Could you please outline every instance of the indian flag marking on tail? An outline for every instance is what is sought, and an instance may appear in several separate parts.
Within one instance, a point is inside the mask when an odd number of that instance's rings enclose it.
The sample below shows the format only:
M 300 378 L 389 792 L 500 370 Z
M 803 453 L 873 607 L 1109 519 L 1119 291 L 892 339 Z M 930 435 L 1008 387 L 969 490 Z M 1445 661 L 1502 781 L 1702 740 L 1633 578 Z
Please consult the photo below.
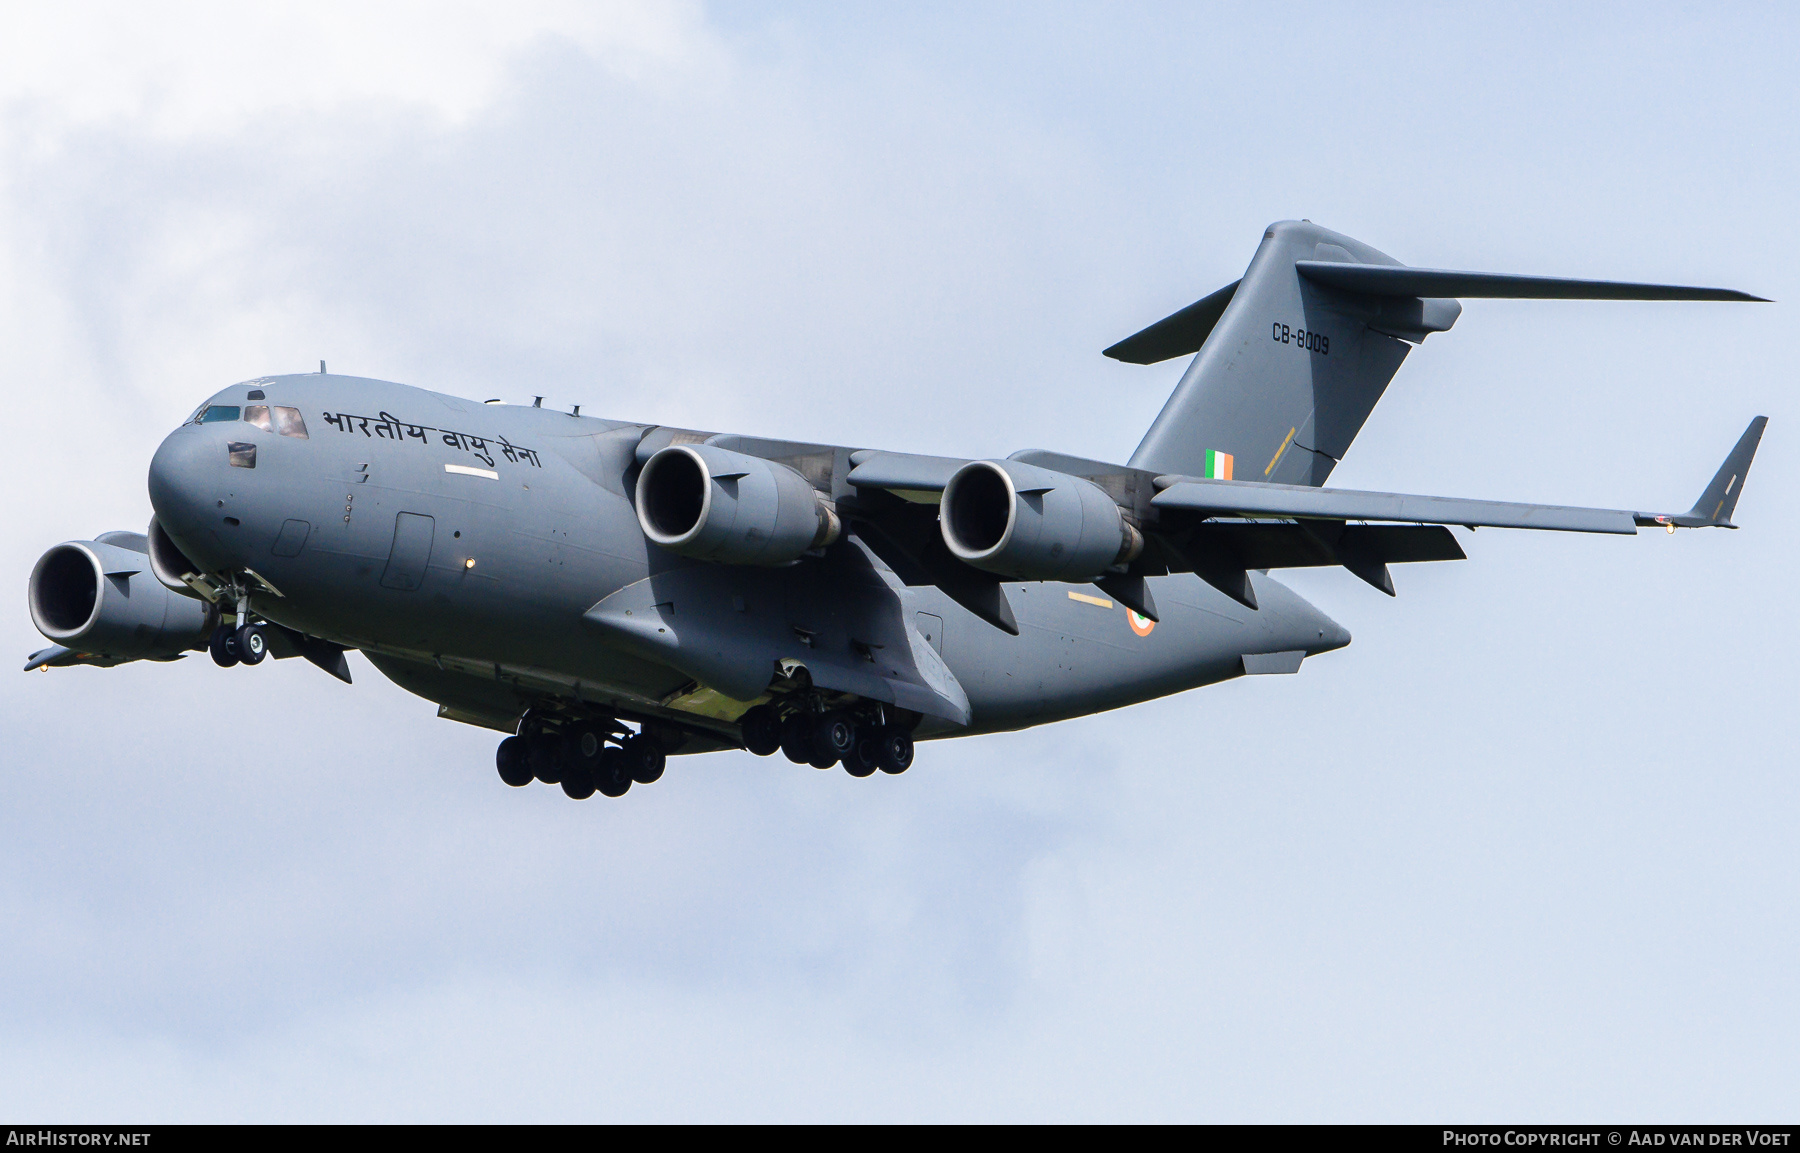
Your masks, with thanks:
M 1206 450 L 1204 460 L 1204 476 L 1210 479 L 1233 480 L 1233 467 L 1234 457 L 1230 454 L 1219 452 L 1215 450 Z

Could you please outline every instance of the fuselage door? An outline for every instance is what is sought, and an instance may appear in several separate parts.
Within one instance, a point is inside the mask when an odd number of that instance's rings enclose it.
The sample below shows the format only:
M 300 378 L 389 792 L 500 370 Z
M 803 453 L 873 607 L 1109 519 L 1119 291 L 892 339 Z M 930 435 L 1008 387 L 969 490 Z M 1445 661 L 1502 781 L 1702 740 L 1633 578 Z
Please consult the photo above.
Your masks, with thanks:
M 403 591 L 416 591 L 422 583 L 431 554 L 436 524 L 432 516 L 401 511 L 396 517 L 394 536 L 389 559 L 380 581 L 382 587 Z

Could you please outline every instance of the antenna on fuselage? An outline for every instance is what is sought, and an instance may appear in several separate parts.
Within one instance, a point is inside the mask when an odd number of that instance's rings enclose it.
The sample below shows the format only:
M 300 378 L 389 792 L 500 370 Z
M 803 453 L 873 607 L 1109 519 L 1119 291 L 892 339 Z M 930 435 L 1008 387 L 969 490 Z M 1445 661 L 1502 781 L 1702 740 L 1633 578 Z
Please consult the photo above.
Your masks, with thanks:
M 581 406 L 578 404 L 573 406 L 571 414 L 575 416 L 579 416 Z
M 541 396 L 535 396 L 533 407 L 536 408 L 541 408 L 542 400 L 545 399 Z
M 319 363 L 319 374 L 323 375 L 326 374 L 326 360 L 321 359 Z

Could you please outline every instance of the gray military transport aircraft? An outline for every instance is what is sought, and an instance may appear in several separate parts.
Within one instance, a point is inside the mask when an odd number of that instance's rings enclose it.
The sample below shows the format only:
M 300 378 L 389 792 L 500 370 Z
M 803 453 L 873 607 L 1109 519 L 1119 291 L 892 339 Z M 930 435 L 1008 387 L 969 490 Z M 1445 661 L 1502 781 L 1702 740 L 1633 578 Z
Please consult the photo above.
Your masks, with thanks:
M 376 380 L 321 373 L 262 377 L 217 392 L 164 440 L 149 467 L 149 529 L 55 545 L 34 566 L 27 595 L 34 624 L 55 645 L 30 656 L 27 668 L 172 659 L 203 649 L 222 667 L 300 656 L 348 683 L 348 648 L 450 719 L 499 730 L 498 773 L 507 784 L 554 783 L 575 799 L 657 781 L 668 755 L 738 748 L 862 776 L 907 769 L 917 740 L 1010 730 L 1090 714 L 1248 674 L 1295 673 L 1305 657 L 1348 645 L 1347 631 L 1269 575 L 1276 568 L 1337 565 L 1392 596 L 1391 563 L 1464 559 L 1450 525 L 1633 534 L 1639 526 L 1728 527 L 1766 418 L 1756 417 L 1690 511 L 1664 514 L 1364 492 L 1323 487 L 1413 345 L 1455 323 L 1464 297 L 1754 301 L 1739 291 L 1416 269 L 1307 221 L 1269 227 L 1244 277 L 1105 350 L 1113 358 L 1142 365 L 1198 353 L 1127 465 L 1030 450 L 1002 459 L 966 460 L 651 425 L 459 398 Z

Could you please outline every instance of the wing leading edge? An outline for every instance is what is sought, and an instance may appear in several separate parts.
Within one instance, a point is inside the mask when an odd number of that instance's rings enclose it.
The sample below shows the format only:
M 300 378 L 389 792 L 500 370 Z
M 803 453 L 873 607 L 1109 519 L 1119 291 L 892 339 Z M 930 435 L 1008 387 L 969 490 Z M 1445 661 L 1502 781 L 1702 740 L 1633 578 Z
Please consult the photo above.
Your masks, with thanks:
M 1138 524 L 1152 546 L 1126 570 L 1106 574 L 1094 583 L 1145 616 L 1156 617 L 1143 577 L 1189 570 L 1246 606 L 1256 608 L 1249 570 L 1340 565 L 1388 595 L 1395 594 L 1388 564 L 1465 559 L 1447 526 L 1491 527 L 1629 535 L 1644 527 L 1737 527 L 1730 521 L 1768 418 L 1753 418 L 1693 507 L 1684 514 L 1478 500 L 1150 474 L 1120 466 L 1039 452 L 1021 452 L 1012 456 L 1088 479 L 1115 493 L 1125 514 Z M 939 542 L 933 505 L 962 460 L 862 450 L 851 455 L 850 485 L 866 494 L 880 492 L 895 498 L 884 511 L 872 508 L 862 517 L 875 545 L 909 584 L 935 584 L 1008 633 L 1017 631 L 998 581 L 954 561 Z
M 1169 476 L 1155 478 L 1159 492 L 1150 502 L 1159 509 L 1212 517 L 1311 519 L 1631 534 L 1641 526 L 1736 528 L 1729 522 L 1768 418 L 1754 418 L 1691 510 L 1678 514 L 1505 502 Z

